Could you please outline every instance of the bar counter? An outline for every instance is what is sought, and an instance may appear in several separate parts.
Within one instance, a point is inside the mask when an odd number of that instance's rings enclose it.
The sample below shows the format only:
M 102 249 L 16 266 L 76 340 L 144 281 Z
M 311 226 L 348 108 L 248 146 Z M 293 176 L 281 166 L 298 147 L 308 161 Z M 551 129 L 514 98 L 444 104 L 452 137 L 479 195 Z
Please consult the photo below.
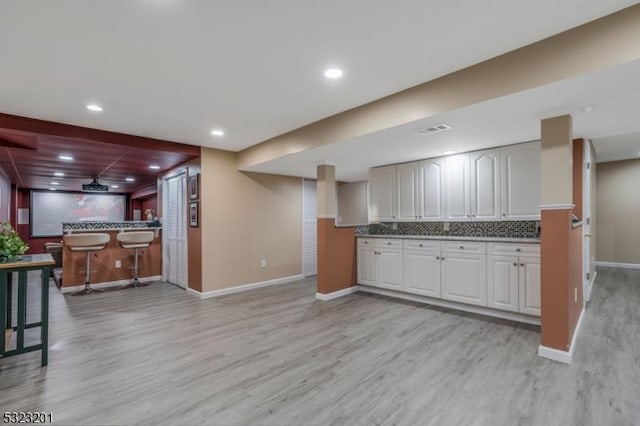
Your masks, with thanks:
M 130 282 L 133 277 L 134 250 L 121 248 L 117 238 L 118 233 L 122 231 L 143 231 L 147 230 L 155 232 L 155 238 L 150 247 L 139 250 L 139 260 L 140 264 L 139 277 L 142 282 L 154 279 L 159 279 L 162 273 L 162 243 L 161 226 L 156 222 L 134 221 L 124 222 L 83 222 L 63 223 L 63 233 L 91 233 L 95 232 L 106 233 L 110 235 L 110 241 L 103 250 L 92 252 L 91 265 L 91 285 L 97 288 L 124 285 Z M 63 271 L 61 289 L 63 293 L 72 292 L 84 286 L 84 274 L 85 256 L 84 252 L 72 251 L 65 245 L 63 249 L 62 262 Z M 116 262 L 120 260 L 120 268 L 116 267 Z

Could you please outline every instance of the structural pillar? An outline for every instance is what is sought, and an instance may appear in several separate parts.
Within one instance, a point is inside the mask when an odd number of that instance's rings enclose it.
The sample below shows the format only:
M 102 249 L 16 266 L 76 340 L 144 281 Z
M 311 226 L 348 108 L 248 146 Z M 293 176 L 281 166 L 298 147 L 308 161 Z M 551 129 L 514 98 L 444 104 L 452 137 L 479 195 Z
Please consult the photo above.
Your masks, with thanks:
M 335 177 L 335 167 L 331 165 L 318 165 L 317 170 L 317 232 L 318 254 L 317 298 L 321 300 L 330 300 L 353 292 L 356 288 L 356 242 L 354 228 L 342 228 L 336 227 L 337 204 L 337 189 Z
M 574 211 L 572 178 L 573 174 L 572 119 L 569 114 L 542 120 L 541 125 L 542 140 L 541 145 L 541 316 L 541 344 L 539 350 L 539 355 L 570 364 L 573 351 L 574 336 L 582 309 L 582 290 L 581 279 L 582 257 L 581 243 L 582 235 L 581 228 L 572 225 L 572 216 Z

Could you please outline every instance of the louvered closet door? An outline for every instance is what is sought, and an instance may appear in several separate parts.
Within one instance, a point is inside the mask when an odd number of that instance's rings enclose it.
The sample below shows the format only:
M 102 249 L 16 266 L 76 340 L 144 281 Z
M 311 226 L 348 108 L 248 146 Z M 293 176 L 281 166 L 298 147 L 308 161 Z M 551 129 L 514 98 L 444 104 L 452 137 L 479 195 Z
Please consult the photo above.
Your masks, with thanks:
M 186 215 L 186 176 L 183 174 L 165 180 L 165 212 L 163 220 L 164 248 L 164 265 L 165 279 L 169 282 L 184 288 L 187 286 L 186 247 L 187 242 Z
M 316 181 L 304 179 L 303 184 L 303 268 L 305 277 L 317 275 L 317 194 Z

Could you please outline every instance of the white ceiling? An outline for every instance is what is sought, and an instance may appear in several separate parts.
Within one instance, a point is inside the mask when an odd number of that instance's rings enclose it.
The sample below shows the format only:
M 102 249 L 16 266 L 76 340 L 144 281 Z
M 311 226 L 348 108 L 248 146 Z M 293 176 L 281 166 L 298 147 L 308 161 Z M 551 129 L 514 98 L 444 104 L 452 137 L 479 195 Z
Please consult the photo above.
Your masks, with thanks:
M 427 119 L 281 158 L 249 168 L 253 171 L 315 178 L 317 164 L 335 164 L 337 179 L 344 181 L 366 180 L 368 167 L 440 156 L 450 150 L 462 152 L 540 139 L 540 119 L 567 113 L 573 114 L 574 138 L 581 137 L 594 140 L 597 160 L 615 155 L 616 159 L 636 157 L 640 151 L 640 137 L 611 137 L 640 131 L 640 121 L 637 116 L 640 107 L 640 60 L 484 102 Z M 434 134 L 420 134 L 415 131 L 439 123 L 445 123 L 452 126 L 451 130 Z M 591 112 L 582 112 L 584 107 L 592 107 Z
M 593 141 L 596 152 L 596 162 L 608 162 L 635 158 L 636 159 L 640 158 L 640 132 L 635 132 L 633 133 L 617 135 L 594 139 Z
M 237 1 L 191 0 L 28 1 L 0 0 L 0 112 L 231 150 L 238 150 L 320 119 L 495 56 L 637 3 L 633 0 L 539 0 L 535 1 L 487 0 L 481 4 L 473 0 L 411 0 L 397 1 L 375 0 L 247 0 Z M 327 81 L 321 74 L 327 66 L 343 67 L 346 76 L 338 81 Z M 84 107 L 87 102 L 97 102 L 105 108 L 102 114 L 89 113 Z M 226 130 L 225 138 L 215 139 L 208 132 L 216 126 Z

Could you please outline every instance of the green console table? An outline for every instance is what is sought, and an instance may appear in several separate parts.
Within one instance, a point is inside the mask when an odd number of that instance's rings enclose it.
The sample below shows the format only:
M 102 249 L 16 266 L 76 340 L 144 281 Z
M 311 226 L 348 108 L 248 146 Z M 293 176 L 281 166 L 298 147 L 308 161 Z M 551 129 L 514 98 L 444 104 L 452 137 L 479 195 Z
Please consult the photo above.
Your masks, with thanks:
M 35 255 L 23 255 L 18 260 L 0 263 L 0 359 L 32 351 L 41 350 L 41 360 L 42 366 L 46 366 L 48 361 L 48 319 L 49 297 L 49 268 L 56 263 L 50 254 L 39 254 Z M 41 271 L 41 317 L 39 322 L 27 323 L 27 271 L 37 270 Z M 12 324 L 12 282 L 13 274 L 17 274 L 18 278 L 17 311 L 17 319 L 15 328 Z M 41 331 L 41 338 L 39 343 L 25 346 L 24 337 L 25 329 L 39 327 Z M 8 349 L 6 339 L 12 332 L 16 332 L 16 349 Z

